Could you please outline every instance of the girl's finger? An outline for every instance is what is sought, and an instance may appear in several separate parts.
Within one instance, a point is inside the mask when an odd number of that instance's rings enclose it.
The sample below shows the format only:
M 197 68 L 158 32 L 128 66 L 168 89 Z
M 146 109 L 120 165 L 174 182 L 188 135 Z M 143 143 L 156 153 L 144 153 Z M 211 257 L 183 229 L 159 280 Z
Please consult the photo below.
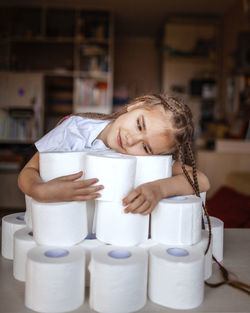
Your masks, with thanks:
M 81 196 L 76 196 L 74 197 L 74 201 L 87 201 L 96 199 L 101 197 L 101 195 L 99 194 L 93 194 L 89 195 Z
M 125 213 L 132 212 L 133 214 L 134 210 L 135 210 L 143 204 L 145 200 L 144 196 L 141 195 L 135 199 L 124 211 Z
M 150 214 L 153 210 L 153 209 L 150 205 L 150 208 L 145 211 L 139 214 L 145 215 L 147 215 Z
M 98 179 L 96 178 L 91 179 L 79 181 L 72 182 L 74 183 L 74 187 L 77 188 L 85 188 L 90 186 L 98 182 Z
M 98 191 L 104 189 L 104 187 L 100 185 L 101 186 L 97 186 L 86 188 L 77 189 L 75 192 L 75 195 L 89 195 Z
M 149 210 L 150 206 L 151 203 L 147 200 L 142 204 L 142 205 L 132 212 L 133 213 L 137 214 L 140 213 L 140 214 L 148 210 Z
M 140 193 L 138 189 L 134 189 L 130 194 L 123 199 L 123 205 L 128 205 L 130 203 L 140 195 Z
M 62 176 L 55 179 L 57 179 L 61 180 L 70 181 L 75 180 L 81 177 L 82 177 L 83 173 L 83 171 L 80 171 L 80 172 L 64 176 Z

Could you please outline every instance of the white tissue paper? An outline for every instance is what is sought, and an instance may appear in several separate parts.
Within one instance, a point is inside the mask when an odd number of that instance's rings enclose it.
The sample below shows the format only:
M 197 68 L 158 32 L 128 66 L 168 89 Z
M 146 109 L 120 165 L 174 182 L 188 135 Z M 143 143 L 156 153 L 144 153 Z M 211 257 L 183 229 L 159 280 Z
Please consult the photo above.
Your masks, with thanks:
M 38 202 L 33 199 L 32 202 L 32 211 L 33 231 L 34 239 L 38 244 L 43 245 L 68 246 L 74 245 L 80 242 L 87 236 L 88 232 L 87 221 L 86 202 L 69 202 L 47 203 L 42 203 Z
M 193 245 L 201 240 L 201 228 L 202 206 L 202 202 L 201 198 L 194 196 L 179 196 L 164 199 L 159 202 L 155 209 L 152 213 L 151 220 L 151 234 L 152 240 L 156 241 L 163 244 L 172 244 Z
M 202 303 L 204 295 L 204 252 L 202 248 L 193 246 L 178 247 L 170 245 L 158 245 L 150 248 L 149 253 L 150 257 L 149 264 L 149 287 L 148 294 L 151 301 L 163 306 L 175 309 L 192 309 L 197 307 Z
M 74 174 L 85 170 L 85 156 L 87 152 L 83 151 L 84 152 L 47 152 L 39 153 L 39 161 L 40 175 L 43 181 L 46 182 L 55 178 L 63 176 L 68 175 Z M 79 179 L 83 181 L 84 175 Z
M 90 282 L 90 275 L 88 270 L 89 262 L 90 264 L 91 252 L 92 250 L 100 246 L 104 245 L 104 243 L 98 240 L 95 235 L 94 233 L 89 233 L 87 237 L 81 242 L 80 241 L 79 245 L 84 248 L 85 253 L 86 257 L 85 270 L 85 285 L 88 286 L 89 286 Z
M 200 196 L 205 206 L 206 204 L 206 192 L 202 192 L 201 191 Z
M 125 206 L 120 202 L 96 201 L 96 235 L 99 240 L 106 243 L 115 245 L 124 246 L 133 246 L 143 242 L 147 240 L 148 236 L 149 226 L 149 215 L 145 215 L 128 213 L 124 213 Z
M 158 245 L 158 242 L 153 241 L 151 238 L 148 239 L 137 246 L 144 249 L 148 251 L 150 248 L 156 245 Z
M 210 216 L 211 227 L 212 237 L 212 253 L 218 262 L 221 262 L 223 259 L 223 249 L 224 229 L 224 222 L 218 218 Z M 205 229 L 208 230 L 209 228 L 207 223 L 207 219 L 205 217 Z
M 96 200 L 109 201 L 120 201 L 132 191 L 134 186 L 134 181 L 136 165 L 136 158 L 132 156 L 116 153 L 104 152 L 102 153 L 88 153 L 86 156 L 86 172 L 85 179 L 98 178 L 99 180 L 97 184 L 100 184 L 104 186 L 103 190 L 98 191 L 102 196 Z
M 19 212 L 21 213 L 16 213 L 5 216 L 2 219 L 2 248 L 1 253 L 2 251 L 2 256 L 7 259 L 13 260 L 14 244 L 14 233 L 18 230 L 26 227 L 26 225 L 24 220 L 24 216 L 25 212 Z
M 123 248 L 115 246 L 108 246 L 106 245 L 93 250 L 91 260 L 89 267 L 91 280 L 90 287 L 90 307 L 97 312 L 110 313 L 125 313 L 138 311 L 146 304 L 147 296 L 147 270 L 148 259 L 147 252 L 143 249 L 137 247 Z
M 59 313 L 73 311 L 82 305 L 84 300 L 85 276 L 85 254 L 83 248 L 79 246 L 67 247 L 63 248 L 43 246 L 40 246 L 29 250 L 27 258 L 25 294 L 25 304 L 28 308 L 38 312 Z
M 33 248 L 37 245 L 33 238 L 33 234 L 31 230 L 27 227 L 24 228 L 19 230 L 15 232 L 14 237 L 14 251 L 13 272 L 14 278 L 20 281 L 25 281 L 26 277 L 26 266 L 27 254 L 29 250 Z
M 28 228 L 32 229 L 32 198 L 30 196 L 26 195 L 25 196 L 26 211 L 25 214 L 25 222 Z
M 136 156 L 137 162 L 136 168 L 135 183 L 135 187 L 145 183 L 161 179 L 167 178 L 172 176 L 172 156 L 170 155 L 154 155 L 150 156 Z
M 210 245 L 210 246 L 208 251 L 204 259 L 204 280 L 206 280 L 210 278 L 212 274 L 212 239 Z M 204 230 L 202 230 L 202 232 L 201 241 L 196 244 L 197 247 L 201 247 L 204 252 L 204 254 L 207 248 L 209 238 L 209 234 L 208 231 Z

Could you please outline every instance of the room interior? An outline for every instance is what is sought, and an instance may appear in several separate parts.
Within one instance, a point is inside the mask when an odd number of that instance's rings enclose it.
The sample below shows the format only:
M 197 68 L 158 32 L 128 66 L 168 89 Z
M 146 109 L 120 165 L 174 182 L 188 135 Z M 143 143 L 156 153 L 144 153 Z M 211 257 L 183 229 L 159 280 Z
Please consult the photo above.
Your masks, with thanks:
M 210 179 L 211 187 L 207 195 L 208 213 L 225 221 L 225 227 L 250 227 L 250 121 L 250 1 L 226 0 L 214 1 L 185 0 L 127 1 L 104 0 L 80 1 L 0 1 L 0 176 L 1 180 L 0 197 L 0 211 L 2 216 L 25 208 L 24 196 L 17 186 L 17 177 L 20 170 L 34 152 L 33 142 L 54 127 L 60 118 L 73 112 L 88 111 L 107 113 L 115 110 L 135 97 L 145 94 L 163 92 L 176 95 L 188 103 L 194 115 L 197 168 L 205 172 Z M 95 93 L 94 100 L 85 94 Z

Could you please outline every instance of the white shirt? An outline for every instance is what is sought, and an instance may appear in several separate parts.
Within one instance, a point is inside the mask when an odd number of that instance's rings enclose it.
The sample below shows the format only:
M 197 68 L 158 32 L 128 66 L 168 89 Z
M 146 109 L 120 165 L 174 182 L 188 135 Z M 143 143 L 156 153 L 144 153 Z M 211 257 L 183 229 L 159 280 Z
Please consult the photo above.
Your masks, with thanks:
M 108 150 L 109 148 L 104 144 L 102 140 L 96 138 L 102 131 L 110 122 L 110 120 L 100 120 L 92 119 L 84 117 L 76 116 L 71 116 L 62 123 L 53 129 L 34 144 L 39 152 L 51 152 L 55 151 L 59 152 L 74 151 L 81 151 L 90 149 L 99 150 Z

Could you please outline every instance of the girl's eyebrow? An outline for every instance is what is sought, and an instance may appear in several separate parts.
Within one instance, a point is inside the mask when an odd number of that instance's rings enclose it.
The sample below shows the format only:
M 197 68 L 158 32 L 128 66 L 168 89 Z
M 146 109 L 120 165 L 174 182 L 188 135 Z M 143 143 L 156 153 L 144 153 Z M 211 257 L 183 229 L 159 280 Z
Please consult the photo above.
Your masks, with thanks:
M 144 115 L 142 115 L 142 122 L 144 130 L 146 131 L 146 125 L 144 117 Z M 150 145 L 148 143 L 147 145 L 149 149 L 151 154 L 153 155 L 154 154 L 152 149 Z

